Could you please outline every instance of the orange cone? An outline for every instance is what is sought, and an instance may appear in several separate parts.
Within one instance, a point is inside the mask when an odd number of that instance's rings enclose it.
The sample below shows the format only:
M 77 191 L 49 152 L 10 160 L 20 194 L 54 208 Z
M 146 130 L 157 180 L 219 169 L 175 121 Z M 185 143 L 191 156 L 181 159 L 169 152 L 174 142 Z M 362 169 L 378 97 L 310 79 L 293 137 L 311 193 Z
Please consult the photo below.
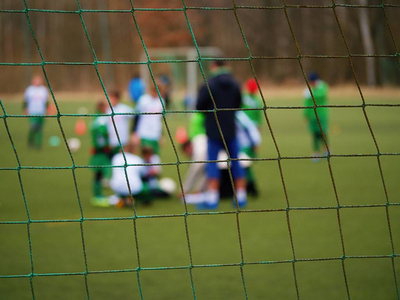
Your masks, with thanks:
M 86 133 L 87 129 L 86 123 L 85 122 L 83 118 L 79 119 L 78 119 L 75 125 L 75 131 L 78 136 L 82 136 Z

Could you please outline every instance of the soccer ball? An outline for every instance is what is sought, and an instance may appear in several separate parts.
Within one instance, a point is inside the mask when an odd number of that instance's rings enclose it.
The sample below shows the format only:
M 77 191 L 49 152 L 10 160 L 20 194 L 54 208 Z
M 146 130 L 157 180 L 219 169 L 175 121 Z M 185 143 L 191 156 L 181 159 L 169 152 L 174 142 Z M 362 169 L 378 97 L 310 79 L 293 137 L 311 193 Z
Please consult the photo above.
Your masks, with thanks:
M 177 186 L 174 180 L 170 178 L 161 178 L 159 182 L 160 189 L 167 193 L 171 195 L 171 194 L 175 193 Z
M 81 145 L 81 141 L 77 138 L 70 138 L 67 140 L 68 146 L 71 152 L 76 152 L 80 149 Z
M 49 140 L 49 142 L 50 146 L 55 147 L 59 146 L 61 142 L 61 139 L 57 136 L 51 136 Z

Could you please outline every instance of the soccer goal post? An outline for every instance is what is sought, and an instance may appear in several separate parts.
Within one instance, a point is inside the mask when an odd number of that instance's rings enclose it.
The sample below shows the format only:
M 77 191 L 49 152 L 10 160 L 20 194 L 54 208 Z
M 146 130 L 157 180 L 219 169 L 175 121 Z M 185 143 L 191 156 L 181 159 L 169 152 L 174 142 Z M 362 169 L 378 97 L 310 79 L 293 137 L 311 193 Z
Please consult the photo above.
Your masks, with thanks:
M 140 61 L 147 61 L 149 57 L 152 62 L 169 63 L 171 67 L 169 71 L 173 76 L 179 80 L 178 84 L 178 88 L 185 90 L 185 98 L 189 99 L 189 108 L 194 108 L 194 104 L 199 85 L 203 81 L 198 65 L 199 55 L 202 57 L 222 57 L 223 51 L 217 47 L 168 47 L 164 48 L 147 48 L 147 53 L 143 52 L 140 58 Z M 150 78 L 149 70 L 147 64 L 142 64 L 140 67 L 140 75 L 147 85 L 152 84 Z

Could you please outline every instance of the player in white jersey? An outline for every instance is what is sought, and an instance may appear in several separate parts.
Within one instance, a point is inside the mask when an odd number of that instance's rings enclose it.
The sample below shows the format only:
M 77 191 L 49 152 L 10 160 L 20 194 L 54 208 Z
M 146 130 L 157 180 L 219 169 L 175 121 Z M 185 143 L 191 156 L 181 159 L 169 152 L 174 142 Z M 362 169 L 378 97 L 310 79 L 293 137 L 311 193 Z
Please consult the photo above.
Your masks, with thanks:
M 47 88 L 43 84 L 43 79 L 39 75 L 35 75 L 32 79 L 31 85 L 26 89 L 24 96 L 24 114 L 29 115 L 29 124 L 30 122 L 28 137 L 28 146 L 34 148 L 40 149 L 42 144 L 43 131 L 43 127 L 45 118 L 42 116 L 46 115 L 48 107 L 48 96 L 49 96 Z
M 123 147 L 124 153 L 120 152 L 115 155 L 112 159 L 112 176 L 110 182 L 110 187 L 120 199 L 118 206 L 132 206 L 131 195 L 137 200 L 144 202 L 146 204 L 150 204 L 152 197 L 146 184 L 142 180 L 142 176 L 145 176 L 146 168 L 144 165 L 144 161 L 138 156 L 133 153 L 135 149 L 134 143 L 129 143 Z M 125 169 L 125 162 L 128 165 Z
M 113 110 L 116 115 L 108 117 L 108 122 L 107 126 L 108 130 L 109 144 L 113 154 L 118 153 L 120 149 L 120 141 L 122 148 L 129 143 L 131 126 L 130 124 L 133 117 L 133 109 L 129 106 L 125 104 L 120 102 L 120 95 L 118 91 L 112 91 L 108 94 Z M 112 112 L 109 107 L 106 114 L 111 114 Z M 115 127 L 113 126 L 115 122 Z
M 159 142 L 161 138 L 162 134 L 162 118 L 163 106 L 164 102 L 158 95 L 157 91 L 154 86 L 149 92 L 141 97 L 140 98 L 135 109 L 136 112 L 145 114 L 138 115 L 136 120 L 135 133 L 140 139 L 142 147 L 149 147 L 153 149 L 153 153 L 159 154 Z M 161 95 L 163 95 L 164 89 L 164 84 L 161 81 L 157 82 L 158 89 Z

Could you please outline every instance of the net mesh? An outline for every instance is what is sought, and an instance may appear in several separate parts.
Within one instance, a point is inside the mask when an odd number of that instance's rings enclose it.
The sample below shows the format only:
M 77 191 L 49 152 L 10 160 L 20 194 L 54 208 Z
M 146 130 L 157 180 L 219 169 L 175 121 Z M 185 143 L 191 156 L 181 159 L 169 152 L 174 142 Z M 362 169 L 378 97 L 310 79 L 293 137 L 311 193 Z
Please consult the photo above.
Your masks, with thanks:
M 354 58 L 394 58 L 400 67 L 400 51 L 387 14 L 387 9 L 400 8 L 398 4 L 383 3 L 376 5 L 341 4 L 334 1 L 329 5 L 290 5 L 284 0 L 280 6 L 261 6 L 237 5 L 235 0 L 230 7 L 201 7 L 187 6 L 184 0 L 180 8 L 136 8 L 133 0 L 129 0 L 131 8 L 127 10 L 96 9 L 83 9 L 79 0 L 77 0 L 78 10 L 73 11 L 67 10 L 33 9 L 29 6 L 27 0 L 23 0 L 24 10 L 0 10 L 0 15 L 7 13 L 24 15 L 40 57 L 41 62 L 12 63 L 0 62 L 1 66 L 27 67 L 36 66 L 42 69 L 51 97 L 56 108 L 56 114 L 44 117 L 56 119 L 65 145 L 68 151 L 71 164 L 66 167 L 31 166 L 22 164 L 10 129 L 9 120 L 17 118 L 29 118 L 29 115 L 21 115 L 9 114 L 0 99 L 0 104 L 3 112 L 0 116 L 4 123 L 17 163 L 17 167 L 1 167 L 0 171 L 16 171 L 26 211 L 26 221 L 1 221 L 0 225 L 8 225 L 19 224 L 26 225 L 29 249 L 30 265 L 30 273 L 13 275 L 1 274 L 0 278 L 29 278 L 32 297 L 35 298 L 34 278 L 38 277 L 75 275 L 84 277 L 87 298 L 90 298 L 88 275 L 103 273 L 123 273 L 128 272 L 136 274 L 140 297 L 144 299 L 141 282 L 141 272 L 148 270 L 187 270 L 190 281 L 193 298 L 196 298 L 196 282 L 193 277 L 193 269 L 198 268 L 239 267 L 244 297 L 248 298 L 246 277 L 243 270 L 247 265 L 280 264 L 291 264 L 296 296 L 300 300 L 297 267 L 299 262 L 326 261 L 340 261 L 347 298 L 351 298 L 346 266 L 347 261 L 353 259 L 387 259 L 391 261 L 392 270 L 397 300 L 400 296 L 395 261 L 400 255 L 395 252 L 394 241 L 389 210 L 390 206 L 400 206 L 399 202 L 390 202 L 381 159 L 386 156 L 398 156 L 400 153 L 386 153 L 381 151 L 367 112 L 367 107 L 400 107 L 400 104 L 387 103 L 373 104 L 366 102 L 353 62 Z M 286 202 L 286 207 L 271 209 L 253 209 L 243 210 L 238 207 L 234 211 L 190 212 L 184 200 L 185 212 L 180 214 L 139 215 L 134 205 L 132 216 L 95 218 L 85 217 L 76 173 L 78 169 L 100 168 L 105 166 L 78 165 L 75 161 L 73 153 L 69 148 L 66 135 L 61 122 L 61 118 L 78 117 L 95 117 L 99 114 L 74 114 L 62 113 L 52 87 L 52 83 L 48 76 L 47 67 L 53 65 L 88 65 L 94 67 L 99 81 L 112 111 L 110 115 L 115 128 L 114 117 L 119 114 L 113 111 L 103 79 L 99 69 L 100 65 L 146 65 L 159 96 L 160 96 L 152 66 L 161 63 L 196 63 L 200 70 L 203 80 L 211 94 L 203 64 L 216 58 L 201 56 L 188 12 L 192 10 L 229 11 L 233 13 L 247 52 L 247 57 L 222 57 L 218 59 L 235 62 L 244 61 L 248 63 L 261 94 L 263 105 L 262 110 L 277 156 L 269 159 L 263 157 L 247 159 L 253 161 L 275 161 L 278 166 L 280 179 Z M 253 65 L 260 60 L 290 60 L 297 61 L 308 89 L 312 93 L 303 62 L 304 58 L 327 59 L 347 59 L 354 80 L 362 101 L 360 105 L 326 105 L 331 108 L 356 108 L 361 109 L 375 146 L 375 154 L 334 154 L 329 151 L 327 156 L 319 157 L 326 160 L 329 171 L 330 181 L 335 195 L 336 205 L 332 206 L 298 207 L 291 205 L 281 161 L 288 160 L 312 159 L 312 156 L 285 156 L 281 154 L 269 117 L 269 110 L 303 110 L 304 106 L 270 106 L 262 93 L 261 87 Z M 70 171 L 73 179 L 80 215 L 78 219 L 54 219 L 38 220 L 31 217 L 28 200 L 25 191 L 21 171 L 28 170 L 48 169 L 64 169 Z M 37 223 L 79 223 L 85 269 L 81 272 L 49 273 L 39 273 L 35 271 L 34 256 L 32 251 L 31 226 Z M 130 220 L 133 224 L 134 240 L 137 256 L 137 268 L 91 271 L 88 265 L 87 254 L 83 224 L 88 222 Z M 172 11 L 182 13 L 197 51 L 198 58 L 189 60 L 151 60 L 135 14 L 141 11 Z M 78 62 L 46 61 L 31 22 L 31 13 L 52 14 L 73 14 L 78 15 L 93 57 L 92 62 Z M 146 56 L 146 62 L 132 61 L 103 61 L 98 59 L 83 15 L 87 13 L 122 13 L 131 15 Z M 189 265 L 165 267 L 143 267 L 141 263 L 140 250 L 137 229 L 137 220 L 143 218 L 178 218 L 183 218 L 188 252 L 190 261 Z M 240 261 L 236 263 L 220 264 L 194 264 L 192 256 L 191 238 L 187 219 L 194 215 L 227 215 L 235 215 L 240 255 Z M 242 241 L 240 215 L 259 212 L 265 213 L 282 212 L 286 214 L 286 222 L 289 233 L 292 258 L 287 260 L 253 261 L 245 260 Z M 331 159 L 337 157 L 374 157 L 378 166 L 380 178 L 386 199 L 385 204 L 345 205 L 341 204 L 335 177 L 332 170 Z M 313 211 L 332 210 L 336 212 L 342 255 L 335 257 L 307 258 L 298 258 L 292 232 L 291 212 L 298 210 L 309 210 Z M 244 10 L 279 10 L 283 12 L 290 30 L 292 39 L 297 51 L 297 55 L 284 57 L 272 56 L 259 56 L 253 55 L 245 35 L 238 12 Z M 363 255 L 353 256 L 347 254 L 343 234 L 343 228 L 341 216 L 343 210 L 355 208 L 380 208 L 385 208 L 387 225 L 390 241 L 391 253 L 384 255 Z M 337 8 L 372 8 L 382 10 L 390 36 L 396 49 L 396 54 L 360 54 L 352 53 L 337 13 Z M 347 51 L 347 55 L 311 55 L 302 53 L 288 12 L 292 8 L 310 9 L 319 8 L 329 10 L 334 14 L 336 24 Z M 196 113 L 196 110 L 168 110 L 163 106 L 162 116 L 168 138 L 171 143 L 176 161 L 172 163 L 161 163 L 162 166 L 175 166 L 179 181 L 179 188 L 183 190 L 181 169 L 183 165 L 203 162 L 183 160 L 180 156 L 166 117 L 167 115 Z M 314 106 L 307 108 L 313 110 L 321 128 L 317 112 L 318 107 L 313 96 Z M 217 109 L 214 101 L 214 109 L 206 112 L 213 112 L 222 136 L 222 132 L 217 117 Z M 231 183 L 233 187 L 233 176 L 228 168 Z M 128 165 L 125 157 L 125 165 L 118 166 L 125 169 Z M 328 143 L 324 135 L 324 145 Z

